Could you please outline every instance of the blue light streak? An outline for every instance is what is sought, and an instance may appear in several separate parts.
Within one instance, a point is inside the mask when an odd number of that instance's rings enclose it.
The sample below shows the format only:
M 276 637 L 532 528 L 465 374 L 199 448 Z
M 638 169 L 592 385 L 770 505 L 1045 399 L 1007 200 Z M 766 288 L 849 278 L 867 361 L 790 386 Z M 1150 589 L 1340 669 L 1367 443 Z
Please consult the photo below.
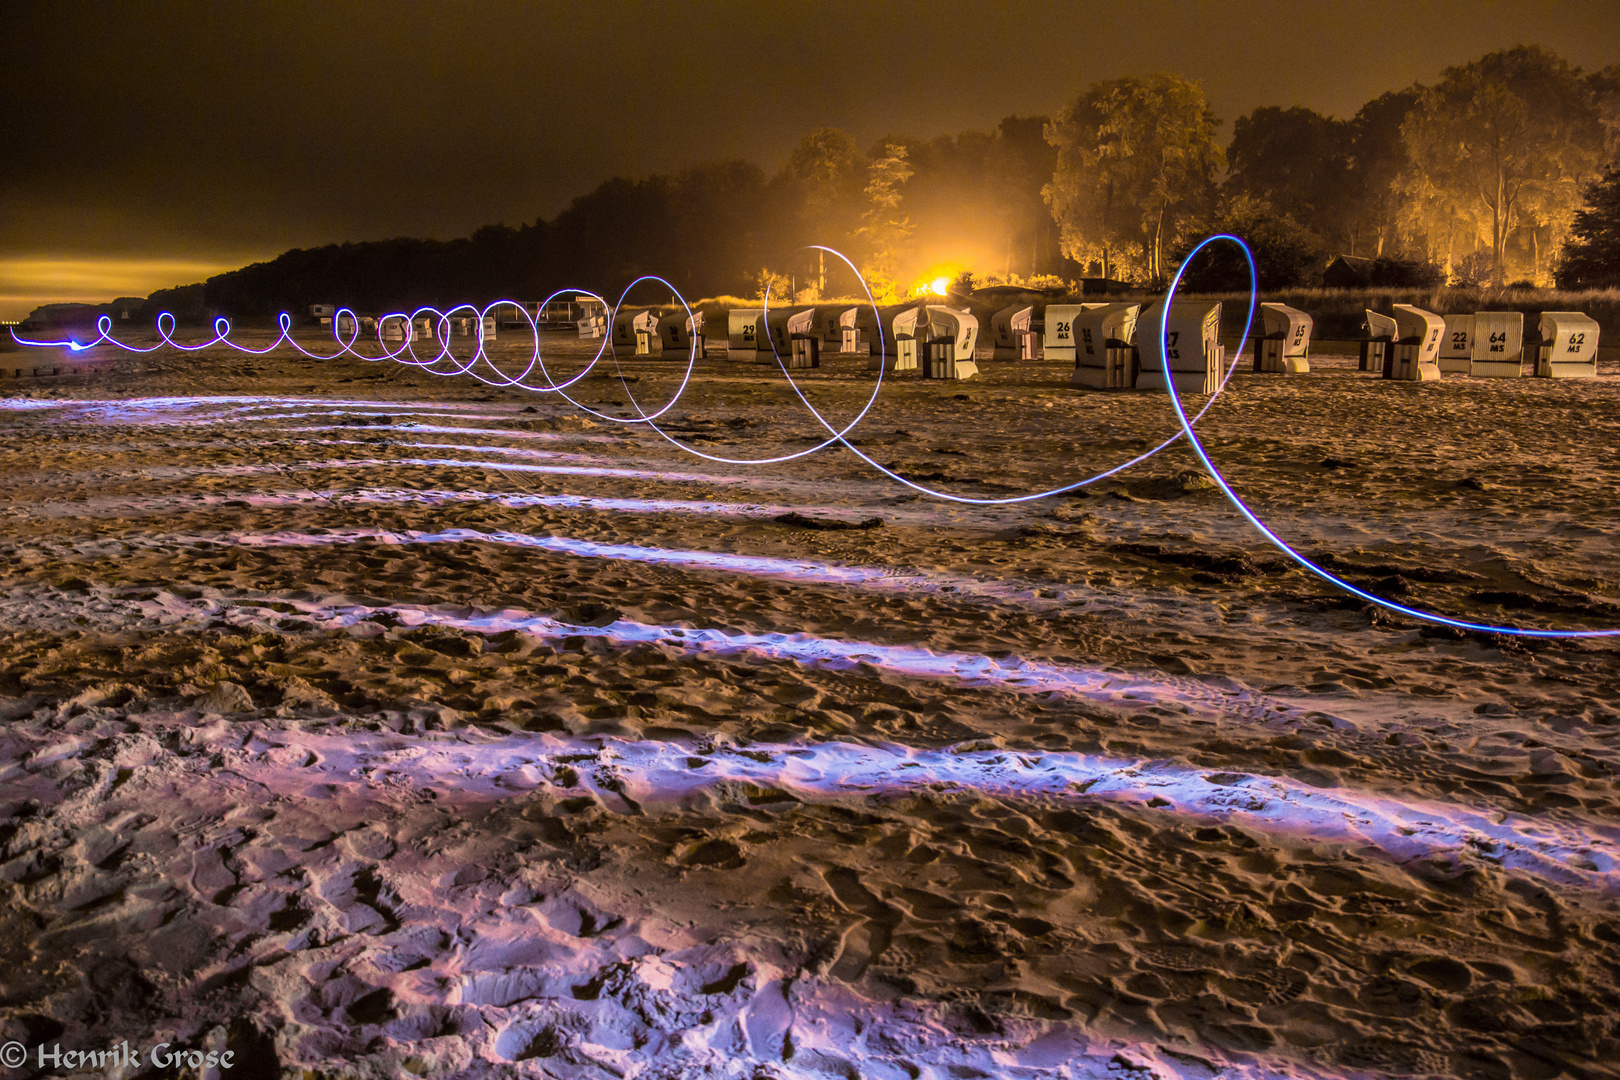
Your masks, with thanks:
M 434 532 L 418 531 L 335 530 L 314 534 L 285 531 L 257 534 L 227 534 L 176 538 L 188 543 L 202 540 L 251 547 L 322 547 L 365 542 L 392 544 L 486 543 L 535 549 L 575 557 L 646 563 L 771 578 L 787 582 L 845 586 L 895 592 L 948 593 L 957 598 L 1033 599 L 1036 586 L 1022 587 L 1002 581 L 988 582 L 963 576 L 920 573 L 888 567 L 828 563 L 815 560 L 606 543 L 564 536 L 453 528 Z M 616 508 L 603 502 L 604 508 L 693 512 L 699 504 L 628 502 Z M 1074 591 L 1038 586 L 1052 596 L 1041 596 L 1042 606 L 1072 597 Z
M 1401 604 L 1359 588 L 1312 561 L 1281 538 L 1241 499 L 1212 460 L 1185 412 L 1173 378 L 1167 377 L 1171 370 L 1164 344 L 1168 319 L 1176 292 L 1186 268 L 1203 248 L 1217 241 L 1231 241 L 1239 246 L 1248 262 L 1251 285 L 1248 316 L 1242 326 L 1252 324 L 1258 290 L 1255 262 L 1251 250 L 1241 238 L 1228 234 L 1217 234 L 1202 241 L 1190 252 L 1173 278 L 1160 317 L 1160 351 L 1172 404 L 1189 444 L 1221 491 L 1245 519 L 1271 543 L 1304 569 L 1332 585 L 1375 605 L 1408 617 L 1470 631 L 1534 638 L 1595 638 L 1620 636 L 1620 628 L 1583 630 L 1548 630 L 1468 621 Z
M 229 342 L 230 325 L 224 317 L 214 320 L 214 338 L 189 346 L 174 341 L 175 316 L 163 311 L 156 320 L 162 344 L 141 348 L 117 341 L 111 334 L 111 318 L 103 314 L 97 321 L 97 338 L 90 342 L 29 340 L 9 331 L 18 344 L 39 347 L 66 347 L 76 352 L 106 343 L 131 352 L 150 352 L 165 345 L 191 353 L 220 344 L 260 356 L 285 343 L 311 359 L 332 360 L 347 355 L 371 362 L 394 360 L 443 376 L 468 375 L 487 385 L 556 394 L 576 408 L 607 423 L 644 425 L 687 454 L 720 464 L 775 465 L 802 458 L 833 445 L 841 445 L 878 473 L 908 488 L 940 500 L 975 506 L 999 506 L 1038 500 L 1083 488 L 1145 461 L 1184 436 L 1224 496 L 1265 539 L 1307 571 L 1336 588 L 1397 614 L 1462 630 L 1535 638 L 1596 638 L 1620 636 L 1620 629 L 1554 630 L 1470 621 L 1402 604 L 1361 589 L 1315 563 L 1284 541 L 1240 498 L 1211 459 L 1194 428 L 1225 389 L 1244 352 L 1241 343 L 1215 391 L 1196 414 L 1189 418 L 1173 379 L 1165 379 L 1180 429 L 1155 447 L 1119 465 L 1073 483 L 1023 495 L 989 498 L 963 496 L 931 488 L 890 470 L 854 445 L 848 437 L 874 407 L 882 388 L 884 371 L 880 366 L 871 397 L 849 423 L 838 429 L 812 404 L 770 340 L 771 351 L 795 395 L 829 436 L 814 446 L 794 453 L 762 458 L 732 458 L 706 453 L 672 436 L 655 422 L 683 396 L 695 369 L 701 339 L 694 337 L 678 388 L 668 401 L 650 414 L 636 400 L 620 370 L 620 379 L 637 415 L 624 418 L 592 409 L 569 395 L 566 390 L 588 375 L 605 354 L 617 359 L 608 333 L 590 362 L 573 377 L 560 383 L 547 371 L 541 352 L 539 327 L 522 303 L 500 299 L 482 308 L 467 303 L 444 311 L 429 307 L 383 315 L 375 322 L 379 356 L 356 351 L 361 322 L 350 308 L 339 308 L 331 321 L 338 352 L 327 356 L 310 352 L 292 338 L 290 314 L 279 315 L 279 337 L 264 349 L 252 349 Z M 502 373 L 488 353 L 483 321 L 493 310 L 514 306 L 528 325 L 533 346 L 523 371 L 515 377 Z M 1205 238 L 1183 261 L 1172 282 L 1159 318 L 1161 362 L 1169 373 L 1163 337 L 1175 295 L 1190 259 L 1212 242 L 1224 240 L 1238 244 L 1249 264 L 1251 286 L 1246 327 L 1252 322 L 1258 290 L 1252 253 L 1242 239 L 1228 233 Z M 417 357 L 410 331 L 404 334 L 398 348 L 389 349 L 383 336 L 390 320 L 416 321 L 425 317 L 433 324 L 437 354 L 426 360 Z M 452 317 L 466 311 L 477 326 L 475 348 L 465 360 L 455 359 L 450 350 Z M 691 307 L 670 281 L 647 274 L 631 283 L 610 310 L 609 325 L 636 285 L 654 281 L 670 289 L 691 318 Z M 809 250 L 827 253 L 844 262 L 856 276 L 875 315 L 879 308 L 862 274 L 846 256 L 830 247 L 810 245 Z M 514 465 L 503 468 L 604 475 L 594 470 Z M 605 299 L 584 289 L 559 289 L 542 303 L 565 294 L 586 296 L 608 307 Z M 530 385 L 526 380 L 536 369 L 547 380 L 544 386 Z M 469 462 L 418 460 L 401 463 L 463 465 Z M 875 320 L 881 352 L 884 332 L 880 317 Z M 767 288 L 763 307 L 768 318 L 770 294 Z M 436 369 L 443 360 L 451 370 Z M 490 374 L 476 370 L 481 362 Z M 343 338 L 344 324 L 352 331 Z

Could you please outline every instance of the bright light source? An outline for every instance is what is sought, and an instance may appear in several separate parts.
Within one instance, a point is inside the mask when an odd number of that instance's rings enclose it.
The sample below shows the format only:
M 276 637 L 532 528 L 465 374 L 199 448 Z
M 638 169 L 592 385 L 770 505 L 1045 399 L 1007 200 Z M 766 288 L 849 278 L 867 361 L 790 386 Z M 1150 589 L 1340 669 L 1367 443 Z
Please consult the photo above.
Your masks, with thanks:
M 950 278 L 942 276 L 933 280 L 930 284 L 930 289 L 934 294 L 942 297 L 947 295 L 951 282 Z

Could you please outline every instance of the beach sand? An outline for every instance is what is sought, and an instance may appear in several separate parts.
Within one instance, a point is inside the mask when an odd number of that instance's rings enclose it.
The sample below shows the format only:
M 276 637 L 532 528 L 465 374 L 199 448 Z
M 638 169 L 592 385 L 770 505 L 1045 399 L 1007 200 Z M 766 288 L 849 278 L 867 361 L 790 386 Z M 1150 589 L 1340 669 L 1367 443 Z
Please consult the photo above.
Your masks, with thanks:
M 236 1050 L 228 1076 L 921 1077 L 1620 1077 L 1620 640 L 1527 639 L 1448 629 L 1380 611 L 1298 568 L 1238 516 L 1183 444 L 1079 492 L 999 507 L 951 503 L 901 486 L 838 446 L 772 465 L 739 466 L 692 455 L 757 459 L 799 453 L 826 438 L 775 367 L 706 358 L 657 432 L 612 422 L 545 395 L 381 363 L 160 349 L 93 378 L 13 383 L 0 418 L 0 1042 L 93 1049 L 119 1042 Z M 1620 370 L 1605 362 L 1600 379 L 1390 383 L 1356 371 L 1353 357 L 1315 356 L 1307 376 L 1237 374 L 1199 428 L 1230 482 L 1283 538 L 1360 586 L 1406 604 L 1486 622 L 1566 629 L 1620 627 Z M 1115 467 L 1176 433 L 1167 396 L 1072 391 L 1059 364 L 985 361 L 966 384 L 890 376 L 850 439 L 874 460 L 932 488 L 980 499 L 1044 490 Z M 686 365 L 640 357 L 573 385 L 582 404 L 618 417 L 667 403 Z M 805 395 L 841 427 L 873 396 L 864 357 L 839 357 L 801 379 Z M 559 378 L 583 370 L 582 344 L 545 339 Z M 499 366 L 520 372 L 527 350 L 503 338 Z

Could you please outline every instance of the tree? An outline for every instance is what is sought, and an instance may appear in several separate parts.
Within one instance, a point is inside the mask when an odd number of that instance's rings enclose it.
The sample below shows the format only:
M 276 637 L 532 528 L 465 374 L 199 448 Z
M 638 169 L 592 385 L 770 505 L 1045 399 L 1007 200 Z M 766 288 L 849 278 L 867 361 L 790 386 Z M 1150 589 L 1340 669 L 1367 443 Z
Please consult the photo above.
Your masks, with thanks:
M 1058 150 L 1055 173 L 1043 193 L 1060 227 L 1064 254 L 1083 262 L 1100 256 L 1105 276 L 1114 276 L 1117 255 L 1133 249 L 1140 253 L 1141 267 L 1150 280 L 1164 277 L 1164 253 L 1182 219 L 1213 203 L 1214 172 L 1224 165 L 1224 153 L 1213 139 L 1219 122 L 1208 108 L 1199 85 L 1163 72 L 1146 78 L 1130 77 L 1094 84 L 1046 129 L 1047 140 Z
M 679 173 L 673 183 L 673 242 L 663 257 L 668 260 L 668 272 L 658 271 L 692 298 L 725 294 L 742 294 L 746 287 L 745 267 L 762 265 L 767 258 L 781 258 L 781 251 L 767 250 L 764 238 L 771 232 L 767 216 L 767 183 L 762 169 L 750 162 L 737 160 L 692 166 Z
M 1611 161 L 1620 156 L 1620 64 L 1615 64 L 1587 75 L 1584 80 L 1598 110 L 1599 120 L 1605 131 L 1604 158 Z
M 1586 189 L 1584 207 L 1574 214 L 1568 242 L 1563 249 L 1563 258 L 1557 274 L 1557 285 L 1562 288 L 1584 288 L 1620 286 L 1620 162 L 1609 166 L 1600 180 Z
M 1451 269 L 1449 283 L 1453 288 L 1476 288 L 1489 281 L 1493 269 L 1489 251 L 1477 250 L 1468 255 L 1454 261 Z
M 1018 269 L 1031 276 L 1059 271 L 1059 240 L 1055 223 L 1042 195 L 1043 185 L 1053 177 L 1057 161 L 1056 149 L 1044 138 L 1047 117 L 1014 117 L 1003 119 L 996 130 L 992 170 L 998 201 L 1004 209 L 1003 223 L 1006 246 L 1005 273 L 1010 276 Z
M 903 207 L 913 229 L 906 250 L 895 271 L 905 279 L 924 274 L 930 279 L 971 267 L 981 274 L 1036 274 L 1058 258 L 1056 228 L 1040 191 L 1052 176 L 1057 154 L 1044 138 L 1044 117 L 1005 119 L 993 132 L 972 130 L 925 140 L 892 138 L 876 145 L 869 156 L 881 159 L 890 143 L 905 146 L 913 174 L 904 186 Z
M 866 161 L 853 138 L 840 129 L 820 128 L 801 139 L 790 156 L 780 177 L 794 219 L 797 244 L 841 245 L 855 229 L 861 209 L 861 199 L 866 170 Z M 818 289 L 825 290 L 825 256 L 818 252 L 816 261 Z M 783 253 L 773 253 L 779 259 Z
M 1416 108 L 1401 128 L 1413 167 L 1407 187 L 1421 196 L 1425 184 L 1438 199 L 1477 219 L 1481 239 L 1491 246 L 1495 283 L 1507 280 L 1507 251 L 1511 234 L 1530 214 L 1545 223 L 1548 237 L 1561 242 L 1579 200 L 1579 190 L 1597 174 L 1604 137 L 1592 91 L 1563 59 L 1536 47 L 1521 46 L 1487 55 L 1467 65 L 1446 69 L 1439 84 L 1424 91 Z M 1540 241 L 1532 237 L 1538 262 Z
M 1349 238 L 1350 202 L 1349 124 L 1304 108 L 1261 107 L 1234 122 L 1234 137 L 1227 151 L 1231 168 L 1225 185 L 1230 192 L 1262 201 L 1318 235 L 1336 241 Z
M 1349 181 L 1347 238 L 1351 255 L 1382 257 L 1396 234 L 1403 198 L 1394 182 L 1408 170 L 1408 153 L 1400 129 L 1416 103 L 1419 93 L 1418 88 L 1383 94 L 1364 105 L 1349 123 Z
M 1267 202 L 1239 195 L 1224 211 L 1203 223 L 1196 233 L 1177 245 L 1176 258 L 1178 264 L 1203 236 L 1218 233 L 1231 233 L 1245 240 L 1253 253 L 1259 289 L 1269 292 L 1309 284 L 1322 263 L 1323 245 L 1319 237 Z M 1190 292 L 1217 292 L 1247 290 L 1249 284 L 1248 265 L 1234 245 L 1222 242 L 1208 246 L 1187 269 L 1182 282 Z
M 792 295 L 792 283 L 790 277 L 772 270 L 766 266 L 749 275 L 755 300 L 765 301 L 767 298 L 779 305 L 791 304 L 794 299 Z
M 1399 233 L 1410 240 L 1431 261 L 1439 261 L 1449 274 L 1460 259 L 1469 259 L 1480 245 L 1481 229 L 1480 219 L 1465 194 L 1438 185 L 1409 164 L 1394 186 L 1398 199 L 1395 218 Z
M 866 243 L 868 258 L 865 276 L 874 296 L 881 300 L 892 298 L 896 292 L 895 279 L 900 252 L 912 232 L 912 222 L 902 209 L 902 187 L 915 173 L 908 161 L 908 149 L 898 141 L 884 143 L 883 152 L 869 165 L 869 178 L 864 192 L 867 206 L 859 233 Z

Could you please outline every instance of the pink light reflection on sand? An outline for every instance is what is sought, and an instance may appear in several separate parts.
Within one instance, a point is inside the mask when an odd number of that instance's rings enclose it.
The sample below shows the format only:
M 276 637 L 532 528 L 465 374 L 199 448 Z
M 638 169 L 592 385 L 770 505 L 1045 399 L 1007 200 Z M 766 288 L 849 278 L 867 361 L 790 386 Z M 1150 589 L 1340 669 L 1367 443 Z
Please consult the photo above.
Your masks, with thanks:
M 834 745 L 778 748 L 785 757 L 760 773 L 743 757 L 715 774 L 769 780 L 816 797 L 908 792 L 939 781 L 1005 797 L 1096 798 L 1230 821 L 1255 829 L 1327 842 L 1372 847 L 1396 862 L 1432 857 L 1469 859 L 1531 874 L 1564 885 L 1620 896 L 1616 831 L 1431 800 L 1406 801 L 1347 788 L 1319 788 L 1290 778 L 1237 775 L 1167 761 L 1014 750 L 960 753 L 902 747 Z M 861 664 L 906 677 L 955 680 L 966 686 L 1081 697 L 1097 701 L 1176 704 L 1194 708 L 1248 711 L 1260 695 L 1218 689 L 1190 680 L 1134 677 L 1100 670 L 797 634 L 751 634 L 618 620 L 603 626 L 581 626 L 526 612 L 454 613 L 408 605 L 321 604 L 277 597 L 278 609 L 293 608 L 322 628 L 360 628 L 382 614 L 406 627 L 438 626 L 489 635 L 511 631 L 547 640 L 596 638 L 620 646 L 649 645 L 720 656 L 743 655 L 843 671 Z M 684 749 L 663 743 L 649 745 L 643 788 L 630 788 L 636 803 L 689 796 L 692 770 L 677 763 Z M 217 618 L 251 625 L 266 615 L 251 601 L 185 601 L 174 598 L 136 602 L 157 618 Z M 547 738 L 506 739 L 507 747 L 544 745 Z M 455 784 L 463 790 L 469 774 L 458 769 Z
M 727 780 L 778 789 L 806 802 L 865 801 L 873 796 L 970 793 L 1012 800 L 1043 799 L 1110 804 L 1231 824 L 1272 835 L 1374 851 L 1397 864 L 1438 858 L 1527 874 L 1564 887 L 1620 896 L 1616 838 L 1580 826 L 1452 803 L 1396 799 L 1351 788 L 1320 788 L 1283 776 L 1236 774 L 1169 761 L 1030 750 L 977 750 L 841 743 L 747 744 L 747 755 L 723 746 L 703 755 L 710 764 L 694 769 L 688 760 L 694 748 L 676 742 L 524 735 L 447 739 L 426 733 L 402 748 L 398 736 L 388 732 L 296 735 L 321 755 L 320 771 L 356 775 L 385 766 L 393 782 L 407 780 L 450 801 L 501 798 L 540 786 L 539 769 L 574 763 L 581 788 L 617 812 L 656 810 L 667 812 L 714 805 L 705 797 Z M 532 633 L 533 620 L 467 620 L 407 609 L 392 609 L 406 625 L 456 626 L 492 632 L 497 624 Z M 577 766 L 583 753 L 612 768 L 612 787 L 598 785 L 590 768 Z M 288 769 L 291 791 L 308 788 L 310 769 Z M 607 629 L 552 625 L 545 637 Z
M 680 566 L 696 570 L 712 570 L 798 582 L 875 588 L 903 592 L 955 593 L 1031 600 L 1031 587 L 952 575 L 921 574 L 895 567 L 833 564 L 811 560 L 606 543 L 561 536 L 541 536 L 507 531 L 491 532 L 456 528 L 436 532 L 345 529 L 319 533 L 285 532 L 168 538 L 232 543 L 247 547 L 320 546 L 364 542 L 391 544 L 486 543 L 523 547 L 572 556 Z
M 114 509 L 125 506 L 156 510 L 174 507 L 246 504 L 259 507 L 300 506 L 316 502 L 353 502 L 392 505 L 422 504 L 495 503 L 515 510 L 536 507 L 631 513 L 666 513 L 755 518 L 768 518 L 796 512 L 828 516 L 849 515 L 848 508 L 688 500 L 599 497 L 564 493 L 550 494 L 482 491 L 475 489 L 444 490 L 436 489 L 362 488 L 353 490 L 278 491 L 272 493 L 253 491 L 150 497 L 97 497 L 66 505 L 91 509 Z

